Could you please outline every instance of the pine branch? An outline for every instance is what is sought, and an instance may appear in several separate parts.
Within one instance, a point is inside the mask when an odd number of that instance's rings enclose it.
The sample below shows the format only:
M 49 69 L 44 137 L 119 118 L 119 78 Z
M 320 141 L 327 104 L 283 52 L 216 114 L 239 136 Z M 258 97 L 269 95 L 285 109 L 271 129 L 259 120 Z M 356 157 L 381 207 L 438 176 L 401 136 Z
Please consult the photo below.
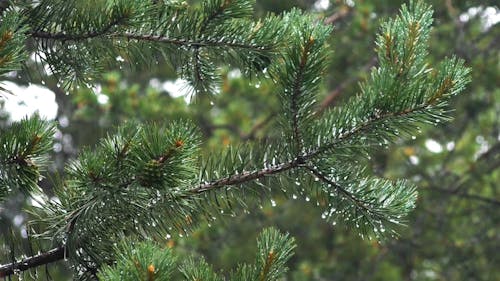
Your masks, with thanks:
M 297 151 L 299 154 L 302 150 L 303 142 L 299 126 L 299 105 L 298 100 L 301 93 L 304 81 L 304 74 L 308 61 L 309 55 L 313 46 L 315 38 L 311 35 L 308 39 L 306 43 L 302 48 L 300 57 L 300 61 L 294 81 L 293 88 L 293 92 L 291 98 L 290 108 L 291 112 L 293 136 L 297 146 Z
M 64 259 L 65 255 L 65 247 L 61 246 L 50 250 L 30 257 L 24 258 L 20 261 L 14 262 L 8 264 L 0 265 L 0 277 L 6 277 L 17 274 L 20 272 L 28 270 L 39 266 L 44 265 Z
M 114 32 L 108 33 L 109 29 L 107 29 L 102 32 L 93 32 L 85 34 L 67 34 L 63 32 L 59 33 L 52 33 L 39 31 L 30 33 L 31 36 L 35 38 L 55 40 L 59 40 L 64 42 L 75 41 L 80 41 L 97 37 L 102 37 L 106 39 L 121 39 L 143 41 L 162 43 L 190 47 L 227 47 L 246 50 L 263 51 L 268 51 L 272 50 L 272 47 L 263 45 L 249 44 L 243 44 L 232 41 L 218 40 L 212 40 L 208 39 L 202 40 L 195 40 L 174 38 L 170 38 L 162 35 L 140 34 L 130 32 L 118 33 Z M 108 26 L 112 28 L 112 25 Z
M 264 169 L 246 172 L 229 176 L 203 184 L 188 190 L 188 193 L 195 194 L 199 194 L 219 189 L 223 187 L 238 185 L 259 179 L 264 177 L 273 175 L 288 171 L 295 168 L 304 167 L 308 169 L 321 179 L 331 184 L 332 182 L 316 171 L 313 172 L 310 167 L 304 166 L 305 161 L 309 160 L 334 147 L 336 143 L 330 143 L 318 148 L 317 150 L 302 154 L 298 157 L 290 161 L 274 165 Z M 340 139 L 344 140 L 359 132 L 367 129 L 371 123 L 366 123 L 347 133 Z M 344 190 L 335 183 L 335 187 L 346 195 L 352 198 L 352 194 Z M 1 267 L 0 268 L 4 268 L 5 274 L 10 275 L 7 269 L 12 268 L 13 264 L 9 264 Z M 52 252 L 58 252 L 54 250 L 47 255 L 51 257 L 56 257 L 63 258 Z M 402 116 L 405 114 L 410 114 L 412 111 L 404 111 L 394 116 Z M 72 216 L 71 225 L 74 225 L 78 216 Z M 39 264 L 23 269 L 24 270 L 41 265 Z M 387 118 L 392 115 L 378 117 L 381 118 Z M 31 258 L 28 258 L 28 264 L 31 264 Z M 375 118 L 372 122 L 380 120 Z M 70 231 L 73 230 L 69 228 L 66 230 Z M 47 261 L 52 261 L 51 259 L 47 259 Z
M 375 127 L 380 123 L 391 120 L 393 118 L 397 119 L 400 118 L 404 118 L 416 114 L 422 113 L 426 113 L 429 109 L 430 105 L 426 104 L 415 108 L 407 108 L 398 112 L 390 112 L 383 114 L 377 115 L 373 115 L 364 122 L 342 134 L 339 135 L 335 140 L 331 142 L 321 146 L 311 152 L 309 157 L 314 157 L 318 155 L 326 152 L 333 149 L 338 145 L 343 142 L 348 142 L 348 140 L 364 133 L 366 133 Z
M 346 141 L 353 136 L 363 133 L 377 123 L 390 118 L 403 118 L 408 115 L 425 110 L 428 106 L 421 106 L 423 107 L 412 109 L 406 109 L 400 112 L 387 114 L 374 117 L 370 119 L 366 122 L 340 136 L 333 142 L 325 144 L 312 151 L 298 155 L 295 159 L 291 160 L 258 170 L 250 171 L 246 171 L 242 173 L 229 176 L 202 184 L 196 187 L 189 189 L 189 193 L 197 194 L 222 188 L 222 187 L 239 185 L 247 182 L 257 180 L 269 176 L 284 172 L 303 166 L 307 161 L 317 157 L 326 152 L 335 148 L 338 143 Z
M 194 76 L 195 76 L 193 81 L 195 89 L 204 92 L 208 92 L 211 91 L 205 87 L 209 86 L 202 73 L 210 73 L 202 70 L 202 65 L 200 53 L 200 47 L 196 46 L 193 53 L 192 57 L 193 67 Z M 204 19 L 200 25 L 201 26 L 197 34 L 196 33 L 196 38 L 199 38 L 203 36 L 206 30 L 209 26 L 213 20 L 222 15 L 224 11 L 229 5 L 230 1 L 225 1 L 216 8 L 212 12 L 208 17 Z
M 309 171 L 316 177 L 320 180 L 329 185 L 333 187 L 350 200 L 357 206 L 361 209 L 368 213 L 372 210 L 369 207 L 364 204 L 366 203 L 357 198 L 350 192 L 345 189 L 340 185 L 334 181 L 330 179 L 325 175 L 313 167 L 307 166 L 304 167 Z
M 119 129 L 116 136 L 108 137 L 93 150 L 87 149 L 68 168 L 66 182 L 55 190 L 60 202 L 48 202 L 39 213 L 51 228 L 46 234 L 60 243 L 78 272 L 89 271 L 94 275 L 100 266 L 114 262 L 117 258 L 112 242 L 125 236 L 137 239 L 163 237 L 175 230 L 183 233 L 192 226 L 195 214 L 210 214 L 202 206 L 213 202 L 200 194 L 213 194 L 217 205 L 218 190 L 228 192 L 231 186 L 242 186 L 232 190 L 243 191 L 250 186 L 268 187 L 258 181 L 264 178 L 286 180 L 289 174 L 312 181 L 306 188 L 326 194 L 328 219 L 338 217 L 361 228 L 361 234 L 385 232 L 385 225 L 397 225 L 403 222 L 400 218 L 414 208 L 416 190 L 405 182 L 366 178 L 355 159 L 370 152 L 372 146 L 391 142 L 399 136 L 399 130 L 413 134 L 415 124 L 436 122 L 444 119 L 446 101 L 465 86 L 468 71 L 458 59 L 445 60 L 434 72 L 425 65 L 426 44 L 431 20 L 430 8 L 419 3 L 402 9 L 400 17 L 384 25 L 377 42 L 380 67 L 372 71 L 371 80 L 362 87 L 362 95 L 349 100 L 345 107 L 326 112 L 324 120 L 314 119 L 315 100 L 327 62 L 327 37 L 331 29 L 296 10 L 277 18 L 271 17 L 262 23 L 233 19 L 247 15 L 249 1 L 237 1 L 241 6 L 229 7 L 230 1 L 212 0 L 190 19 L 187 15 L 172 29 L 177 10 L 159 12 L 162 23 L 153 22 L 143 15 L 152 7 L 141 6 L 140 2 L 119 1 L 105 13 L 105 17 L 84 14 L 85 10 L 58 8 L 71 14 L 69 23 L 56 17 L 58 12 L 52 13 L 51 2 L 45 2 L 37 13 L 50 15 L 35 22 L 32 37 L 40 36 L 40 47 L 47 48 L 47 61 L 61 65 L 63 74 L 81 71 L 94 71 L 101 63 L 101 51 L 113 61 L 123 45 L 141 51 L 141 42 L 164 43 L 165 50 L 177 50 L 192 83 L 203 87 L 213 76 L 218 62 L 234 61 L 254 70 L 267 65 L 267 59 L 275 55 L 279 58 L 270 65 L 269 74 L 278 86 L 283 98 L 282 111 L 286 142 L 256 151 L 235 148 L 218 157 L 211 154 L 205 167 L 200 169 L 197 160 L 199 141 L 196 131 L 189 123 L 176 123 L 163 126 L 140 126 L 132 123 Z M 242 276 L 253 275 L 252 280 L 277 278 L 292 248 L 283 238 L 268 231 L 259 244 L 260 253 L 255 268 L 242 270 Z M 16 158 L 3 157 L 25 165 L 27 154 L 13 143 Z M 157 267 L 142 264 L 142 274 L 152 277 Z M 37 139 L 29 136 L 23 143 L 29 151 L 36 147 Z M 277 40 L 287 38 L 283 53 L 275 50 Z M 54 253 L 47 260 L 61 258 Z M 221 50 L 227 58 L 219 59 Z M 233 53 L 238 48 L 247 52 Z M 52 31 L 43 28 L 48 23 Z M 273 156 L 272 165 L 266 159 Z M 92 23 L 100 27 L 92 30 Z M 15 273 L 13 262 L 9 267 Z M 149 44 L 153 49 L 158 44 Z M 195 60 L 195 65 L 186 64 Z M 84 23 L 74 26 L 74 22 Z
M 200 194 L 206 192 L 213 191 L 228 186 L 235 186 L 260 179 L 265 177 L 274 175 L 298 168 L 304 168 L 308 170 L 317 177 L 326 183 L 330 184 L 351 200 L 358 206 L 368 212 L 370 212 L 370 208 L 352 194 L 333 181 L 329 180 L 324 174 L 309 166 L 305 165 L 306 161 L 310 160 L 335 147 L 336 142 L 323 145 L 315 150 L 300 155 L 296 158 L 290 161 L 273 165 L 263 169 L 245 172 L 236 174 L 209 182 L 187 190 L 191 194 Z M 338 141 L 343 141 L 370 128 L 370 126 L 384 119 L 395 117 L 403 117 L 421 110 L 425 110 L 425 106 L 420 108 L 407 109 L 397 113 L 378 116 L 350 131 L 341 136 Z M 5 265 L 0 268 L 12 268 L 12 264 Z M 28 258 L 28 263 L 31 264 L 31 258 Z M 30 269 L 28 267 L 22 270 Z M 39 264 L 32 266 L 33 268 Z M 51 256 L 56 254 L 51 254 Z
M 297 167 L 303 163 L 303 158 L 295 158 L 297 159 L 288 162 L 279 164 L 266 168 L 259 170 L 245 172 L 238 174 L 233 175 L 223 178 L 211 181 L 211 182 L 203 184 L 191 189 L 189 189 L 189 193 L 197 194 L 218 189 L 226 186 L 230 186 L 242 184 L 251 181 L 257 180 L 264 177 L 279 173 L 284 172 Z
M 118 25 L 128 18 L 125 16 L 121 16 L 123 17 L 117 18 L 110 22 L 106 25 L 101 28 L 101 30 L 96 30 L 91 32 L 80 34 L 68 34 L 64 32 L 53 33 L 41 31 L 34 31 L 29 33 L 28 35 L 34 38 L 55 40 L 66 41 L 81 41 L 98 37 L 110 37 L 112 34 L 112 28 Z

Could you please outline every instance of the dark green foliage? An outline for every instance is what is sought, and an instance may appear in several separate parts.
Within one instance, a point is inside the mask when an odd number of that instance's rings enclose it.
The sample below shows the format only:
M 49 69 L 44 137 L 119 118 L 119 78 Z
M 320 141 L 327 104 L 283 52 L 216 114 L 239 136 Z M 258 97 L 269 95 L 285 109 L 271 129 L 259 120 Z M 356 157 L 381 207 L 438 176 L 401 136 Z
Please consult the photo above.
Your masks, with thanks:
M 105 266 L 101 269 L 98 275 L 101 280 L 113 281 L 144 280 L 150 281 L 157 280 L 172 280 L 171 277 L 173 271 L 179 270 L 184 280 L 195 280 L 218 281 L 226 280 L 224 277 L 218 274 L 202 259 L 200 260 L 190 259 L 178 265 L 175 257 L 170 249 L 163 249 L 157 245 L 151 242 L 147 242 L 135 243 L 128 240 L 119 244 L 117 248 L 117 262 L 113 267 Z M 282 234 L 274 229 L 270 228 L 262 231 L 257 240 L 257 246 L 258 250 L 255 263 L 251 264 L 242 264 L 232 273 L 229 280 L 238 281 L 258 280 L 259 281 L 275 281 L 280 279 L 287 270 L 285 264 L 292 257 L 295 246 L 294 239 L 290 238 L 288 234 Z
M 319 24 L 310 26 L 314 32 L 310 31 L 305 27 L 301 28 L 303 37 L 297 36 L 296 47 L 277 62 L 271 75 L 282 86 L 283 118 L 283 135 L 287 140 L 286 145 L 269 143 L 264 145 L 269 149 L 255 153 L 260 148 L 227 150 L 220 156 L 226 160 L 204 170 L 217 171 L 214 175 L 230 175 L 226 179 L 237 184 L 235 177 L 248 177 L 257 179 L 255 194 L 263 195 L 261 186 L 284 186 L 290 196 L 297 193 L 307 197 L 317 194 L 318 200 L 326 202 L 325 217 L 333 222 L 340 220 L 358 228 L 363 235 L 374 234 L 378 237 L 395 234 L 393 227 L 404 222 L 404 214 L 413 209 L 416 198 L 416 189 L 405 182 L 372 178 L 363 166 L 363 158 L 378 147 L 386 146 L 403 135 L 411 136 L 417 133 L 419 124 L 436 123 L 446 119 L 446 100 L 463 89 L 468 80 L 468 69 L 455 59 L 446 60 L 434 71 L 428 70 L 423 58 L 427 52 L 416 52 L 426 48 L 431 19 L 430 7 L 416 1 L 410 8 L 402 7 L 401 16 L 383 28 L 381 34 L 388 34 L 387 28 L 394 28 L 399 37 L 388 39 L 407 57 L 402 64 L 397 58 L 394 63 L 381 59 L 381 65 L 373 70 L 371 79 L 362 87 L 362 94 L 352 98 L 343 105 L 324 113 L 324 118 L 314 118 L 314 96 L 317 92 L 319 77 L 325 66 L 325 46 L 322 42 L 330 29 Z M 284 172 L 278 183 L 273 179 L 265 179 L 265 175 L 277 172 Z M 221 196 L 223 202 L 232 198 L 233 189 L 229 187 Z M 378 48 L 379 56 L 385 56 L 387 49 Z M 396 52 L 388 56 L 396 58 L 400 54 Z M 307 59 L 313 57 L 317 60 L 309 63 Z M 413 26 L 420 26 L 411 32 Z
M 293 41 L 290 45 L 286 46 L 281 58 L 271 67 L 270 72 L 271 76 L 279 86 L 277 91 L 280 93 L 283 108 L 281 114 L 286 132 L 292 132 L 288 137 L 288 142 L 292 145 L 294 154 L 297 155 L 303 152 L 303 141 L 304 137 L 301 132 L 310 126 L 314 117 L 316 96 L 318 94 L 324 72 L 328 63 L 328 56 L 326 40 L 329 36 L 331 31 L 331 27 L 320 23 L 314 23 L 313 17 L 307 16 L 303 16 L 298 11 L 290 15 L 291 21 L 296 22 L 291 31 L 290 35 Z
M 176 265 L 176 260 L 171 250 L 167 248 L 163 248 L 153 242 L 149 241 L 139 243 L 129 240 L 125 240 L 118 244 L 117 249 L 116 264 L 112 267 L 108 266 L 104 266 L 99 273 L 100 280 L 114 281 L 141 280 L 154 281 L 172 280 L 171 275 Z
M 462 90 L 468 81 L 468 71 L 458 59 L 446 59 L 433 70 L 428 66 L 426 50 L 431 21 L 431 8 L 419 1 L 403 7 L 399 17 L 383 25 L 376 42 L 380 65 L 372 69 L 370 78 L 361 86 L 361 93 L 335 108 L 318 114 L 316 101 L 328 63 L 328 39 L 332 29 L 297 9 L 279 16 L 270 15 L 258 21 L 251 20 L 253 1 L 204 1 L 201 6 L 188 6 L 178 1 L 76 1 L 46 0 L 37 5 L 24 7 L 25 22 L 20 23 L 36 44 L 36 52 L 67 89 L 73 82 L 90 84 L 108 67 L 125 61 L 131 66 L 148 64 L 160 57 L 186 78 L 198 94 L 216 93 L 219 66 L 228 64 L 240 69 L 243 74 L 269 80 L 276 85 L 280 105 L 277 111 L 279 126 L 273 134 L 278 138 L 239 145 L 230 145 L 199 156 L 200 138 L 191 122 L 161 122 L 144 125 L 132 122 L 124 124 L 93 148 L 85 148 L 66 168 L 64 180 L 55 187 L 58 200 L 47 200 L 36 212 L 42 225 L 48 225 L 43 237 L 63 246 L 80 279 L 93 279 L 100 268 L 119 259 L 116 272 L 107 267 L 104 273 L 120 281 L 123 276 L 150 279 L 159 271 L 167 279 L 173 262 L 168 251 L 155 256 L 151 244 L 144 244 L 136 253 L 126 244 L 116 253 L 116 241 L 150 239 L 161 241 L 176 234 L 185 235 L 204 217 L 210 222 L 242 206 L 246 212 L 248 200 L 264 201 L 279 193 L 295 199 L 299 194 L 309 202 L 312 198 L 323 211 L 322 217 L 334 225 L 339 221 L 356 230 L 361 236 L 382 239 L 393 236 L 415 205 L 417 196 L 415 187 L 406 181 L 379 178 L 366 168 L 367 159 L 380 147 L 384 147 L 404 136 L 414 136 L 422 124 L 435 124 L 446 119 L 448 99 Z M 275 280 L 285 272 L 285 265 L 294 246 L 288 237 L 271 230 L 263 232 L 258 244 L 258 255 L 254 265 L 243 265 L 231 274 L 233 280 Z M 190 261 L 180 269 L 187 279 L 221 280 L 206 262 Z M 26 162 L 30 186 L 37 185 L 24 152 L 11 144 L 0 147 L 1 154 L 12 155 Z M 23 137 L 13 134 L 5 136 L 5 142 L 15 144 Z M 37 128 L 26 126 L 18 134 L 25 135 Z M 135 263 L 134 257 L 142 253 L 146 256 Z M 207 95 L 201 95 L 198 102 L 206 102 Z M 2 180 L 9 178 L 2 167 Z M 27 122 L 40 122 L 36 116 Z M 29 137 L 24 142 L 30 147 Z
M 47 165 L 48 153 L 52 148 L 52 139 L 54 132 L 54 124 L 41 119 L 37 114 L 31 118 L 14 123 L 8 129 L 0 129 L 0 169 L 0 200 L 4 199 L 8 194 L 14 190 L 19 190 L 27 194 L 39 191 L 38 182 Z
M 17 11 L 7 10 L 0 14 L 0 77 L 11 71 L 20 69 L 23 62 L 26 58 L 26 54 L 24 49 L 24 45 L 27 37 L 25 33 L 27 29 L 25 26 L 20 26 L 20 24 L 22 19 Z M 6 90 L 0 86 L 0 94 Z
M 77 1 L 48 0 L 26 11 L 30 35 L 36 40 L 38 52 L 44 55 L 39 58 L 51 66 L 51 71 L 64 81 L 64 87 L 69 87 L 75 82 L 89 86 L 102 72 L 107 66 L 121 64 L 124 60 L 129 66 L 158 64 L 158 56 L 182 73 L 183 77 L 189 80 L 196 91 L 202 93 L 213 93 L 217 78 L 216 69 L 222 63 L 229 63 L 251 73 L 266 67 L 276 50 L 277 45 L 283 41 L 286 23 L 283 17 L 267 16 L 261 23 L 251 20 L 253 1 L 245 0 L 226 1 L 216 0 L 204 1 L 202 7 L 190 7 L 179 1 L 149 1 L 131 0 L 109 1 Z
M 258 274 L 258 278 L 253 278 L 253 280 L 268 281 L 276 280 L 288 270 L 284 265 L 288 259 L 289 260 L 293 254 L 293 250 L 295 247 L 294 240 L 287 235 L 283 235 L 272 229 L 265 229 L 257 243 L 258 252 L 255 264 L 256 273 Z
M 68 165 L 66 182 L 55 191 L 61 203 L 49 202 L 39 218 L 52 224 L 52 229 L 45 234 L 63 242 L 69 250 L 69 257 L 83 266 L 82 271 L 88 271 L 100 264 L 114 260 L 113 243 L 123 237 L 164 237 L 172 231 L 185 232 L 191 225 L 190 216 L 193 208 L 188 189 L 196 175 L 194 154 L 197 150 L 198 140 L 194 129 L 187 122 L 177 122 L 167 127 L 154 125 L 127 124 L 118 129 L 118 134 L 104 139 L 97 148 L 84 150 L 76 161 Z

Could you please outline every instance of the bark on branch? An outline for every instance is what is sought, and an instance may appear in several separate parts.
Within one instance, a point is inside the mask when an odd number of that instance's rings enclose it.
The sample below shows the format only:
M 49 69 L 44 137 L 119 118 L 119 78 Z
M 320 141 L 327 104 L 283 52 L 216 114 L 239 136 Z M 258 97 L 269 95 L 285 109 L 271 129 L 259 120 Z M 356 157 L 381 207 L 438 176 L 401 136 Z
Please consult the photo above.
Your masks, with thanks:
M 19 261 L 16 261 L 9 264 L 0 265 L 0 278 L 9 276 L 19 272 L 25 271 L 32 268 L 42 265 L 48 264 L 56 261 L 64 259 L 65 254 L 65 247 L 61 246 L 40 254 L 25 258 Z

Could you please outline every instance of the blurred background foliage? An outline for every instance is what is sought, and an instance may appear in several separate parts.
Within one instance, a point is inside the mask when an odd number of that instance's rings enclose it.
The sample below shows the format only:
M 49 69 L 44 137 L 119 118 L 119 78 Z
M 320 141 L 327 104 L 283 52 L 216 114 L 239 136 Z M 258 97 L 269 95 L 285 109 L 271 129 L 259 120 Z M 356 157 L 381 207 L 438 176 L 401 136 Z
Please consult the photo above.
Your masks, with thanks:
M 408 219 L 408 227 L 402 229 L 400 238 L 381 243 L 362 239 L 341 225 L 330 225 L 323 220 L 314 200 L 275 198 L 267 204 L 249 211 L 237 210 L 226 219 L 204 224 L 188 237 L 172 237 L 166 245 L 183 255 L 203 255 L 216 269 L 227 270 L 253 258 L 255 238 L 262 228 L 271 225 L 296 237 L 298 247 L 289 267 L 288 280 L 500 280 L 500 211 L 500 117 L 500 11 L 497 1 L 475 1 L 433 0 L 435 20 L 430 49 L 431 59 L 436 61 L 455 54 L 463 58 L 472 69 L 473 80 L 466 91 L 453 100 L 452 122 L 433 127 L 423 127 L 420 135 L 378 152 L 370 160 L 376 174 L 391 178 L 409 178 L 419 186 L 419 198 L 417 208 Z M 195 100 L 179 95 L 175 73 L 160 61 L 138 73 L 129 69 L 126 60 L 120 69 L 111 69 L 93 89 L 78 89 L 68 95 L 58 87 L 55 79 L 39 70 L 44 67 L 32 61 L 20 75 L 12 75 L 11 80 L 20 85 L 31 83 L 43 85 L 55 93 L 58 110 L 56 120 L 60 122 L 54 149 L 53 179 L 45 180 L 43 185 L 50 195 L 51 180 L 57 180 L 57 173 L 64 173 L 63 165 L 77 154 L 82 146 L 91 146 L 118 124 L 130 119 L 148 122 L 165 122 L 181 118 L 194 120 L 204 135 L 204 152 L 208 154 L 215 148 L 265 138 L 276 138 L 274 113 L 279 104 L 272 82 L 262 79 L 242 77 L 238 69 L 221 69 L 222 83 L 217 94 L 210 96 L 198 96 Z M 319 19 L 335 26 L 330 42 L 332 51 L 331 61 L 322 95 L 318 99 L 318 111 L 337 105 L 358 92 L 358 82 L 366 78 L 370 68 L 377 64 L 374 54 L 374 38 L 381 21 L 395 14 L 404 1 L 350 1 L 330 0 L 325 10 L 324 1 L 302 0 L 291 1 L 257 0 L 256 18 L 271 12 L 277 13 L 296 7 L 316 13 Z M 34 245 L 25 226 L 28 215 L 20 211 L 22 206 L 33 204 L 21 195 L 15 195 L 0 210 L 0 261 L 5 262 L 15 255 L 49 247 L 51 245 Z M 66 280 L 69 276 L 63 266 L 50 265 L 39 271 L 39 277 L 49 273 L 54 280 Z M 8 124 L 5 111 L 0 110 L 0 126 Z

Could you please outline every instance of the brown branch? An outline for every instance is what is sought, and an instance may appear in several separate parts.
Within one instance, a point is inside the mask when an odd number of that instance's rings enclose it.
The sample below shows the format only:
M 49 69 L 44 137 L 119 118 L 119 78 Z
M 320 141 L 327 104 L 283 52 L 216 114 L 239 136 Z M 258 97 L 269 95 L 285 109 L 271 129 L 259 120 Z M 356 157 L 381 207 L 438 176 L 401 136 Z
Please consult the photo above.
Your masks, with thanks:
M 261 46 L 252 44 L 248 44 L 229 42 L 222 40 L 209 40 L 199 41 L 186 39 L 165 37 L 160 35 L 142 34 L 138 34 L 130 32 L 118 33 L 101 33 L 93 32 L 85 34 L 68 34 L 61 32 L 57 33 L 41 32 L 32 32 L 30 35 L 34 38 L 65 41 L 80 41 L 93 38 L 100 37 L 108 39 L 121 39 L 156 42 L 190 47 L 227 47 L 243 49 L 249 49 L 259 51 L 265 51 L 273 48 L 269 46 Z
M 500 167 L 500 157 L 498 157 L 500 150 L 500 143 L 496 143 L 496 144 L 489 148 L 485 153 L 481 154 L 475 162 L 469 166 L 465 173 L 465 176 L 457 179 L 451 186 L 449 189 L 451 193 L 460 194 L 469 194 L 462 190 L 469 186 L 470 181 L 475 180 L 474 176 L 480 177 L 486 175 Z
M 429 187 L 428 190 L 432 191 L 436 191 L 442 193 L 448 194 L 454 196 L 460 197 L 465 199 L 469 199 L 478 201 L 496 206 L 500 206 L 500 201 L 493 198 L 486 197 L 474 194 L 472 194 L 464 192 L 460 192 L 456 190 L 444 188 L 434 187 Z
M 345 189 L 337 183 L 331 180 L 326 176 L 318 170 L 313 168 L 309 166 L 305 166 L 306 169 L 323 182 L 333 187 L 353 202 L 361 209 L 367 214 L 371 212 L 371 210 L 367 205 L 366 207 L 365 202 L 364 202 L 355 197 L 352 193 Z
M 93 38 L 105 35 L 110 31 L 113 26 L 118 25 L 124 20 L 126 19 L 126 17 L 122 17 L 116 19 L 109 23 L 100 30 L 93 31 L 88 33 L 80 34 L 67 34 L 63 32 L 56 33 L 52 33 L 40 31 L 36 31 L 31 33 L 30 35 L 37 38 L 46 39 L 68 41 L 79 41 Z
M 189 193 L 198 194 L 209 191 L 226 186 L 242 184 L 243 183 L 254 180 L 282 172 L 295 168 L 299 166 L 303 163 L 303 158 L 297 158 L 293 160 L 288 162 L 275 165 L 260 170 L 248 171 L 243 172 L 239 174 L 235 174 L 227 177 L 202 184 L 194 188 L 189 190 Z
M 340 10 L 331 15 L 324 20 L 324 23 L 328 25 L 333 24 L 338 21 L 346 17 L 352 12 L 352 8 L 346 5 L 342 7 L 341 6 Z
M 25 258 L 19 261 L 4 265 L 0 265 L 0 278 L 9 276 L 38 266 L 47 264 L 64 259 L 65 253 L 65 248 L 61 246 L 40 254 Z
M 241 139 L 244 141 L 246 140 L 250 140 L 254 139 L 257 132 L 271 121 L 276 115 L 276 113 L 274 112 L 270 114 L 270 115 L 260 122 L 256 123 L 247 134 L 243 135 L 241 135 Z
M 448 13 L 451 18 L 456 18 L 458 14 L 458 10 L 453 6 L 452 0 L 445 0 L 445 5 Z
M 260 275 L 259 281 L 264 281 L 266 280 L 269 273 L 272 265 L 275 259 L 275 255 L 274 251 L 271 250 L 268 255 L 265 265 Z
M 258 131 L 268 124 L 276 115 L 276 114 L 277 113 L 273 112 L 263 120 L 259 122 L 255 123 L 248 133 L 245 133 L 241 131 L 239 127 L 234 124 L 207 124 L 207 129 L 211 131 L 216 130 L 226 130 L 233 134 L 237 136 L 243 141 L 253 140 Z
M 318 110 L 317 109 L 317 114 L 321 114 L 323 112 L 328 108 L 334 105 L 338 99 L 341 93 L 349 86 L 354 83 L 359 81 L 364 73 L 368 72 L 371 68 L 377 64 L 377 57 L 373 56 L 368 63 L 367 63 L 359 70 L 360 74 L 353 76 L 351 76 L 340 84 L 325 97 L 321 103 Z

